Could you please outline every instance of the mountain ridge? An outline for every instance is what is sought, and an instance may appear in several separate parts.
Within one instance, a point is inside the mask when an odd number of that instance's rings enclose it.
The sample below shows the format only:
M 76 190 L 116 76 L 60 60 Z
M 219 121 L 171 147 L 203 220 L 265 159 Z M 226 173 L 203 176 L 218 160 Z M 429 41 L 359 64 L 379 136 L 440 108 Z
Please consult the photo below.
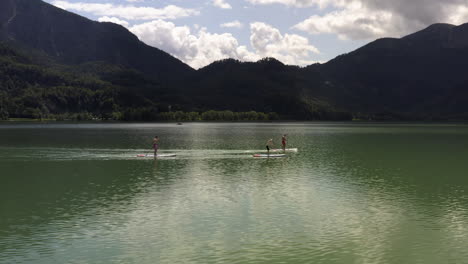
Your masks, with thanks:
M 155 76 L 164 74 L 170 76 L 172 70 L 186 74 L 193 72 L 192 68 L 162 50 L 146 45 L 127 29 L 119 25 L 107 22 L 101 22 L 93 21 L 73 13 L 61 9 L 40 0 L 7 0 L 3 3 L 0 15 L 3 40 L 8 40 L 24 44 L 30 48 L 43 51 L 63 63 L 70 64 L 78 64 L 90 61 L 105 61 L 137 69 L 146 74 Z
M 24 64 L 6 51 L 4 55 L 4 73 L 9 75 L 0 90 L 3 94 L 3 102 L 10 100 L 8 111 L 16 116 L 22 116 L 20 109 L 27 107 L 30 111 L 59 112 L 68 109 L 66 105 L 53 103 L 63 99 L 61 94 L 52 94 L 49 99 L 40 94 L 37 86 L 54 91 L 74 91 L 72 87 L 84 85 L 75 89 L 84 95 L 93 94 L 94 103 L 72 111 L 88 111 L 102 114 L 97 102 L 103 98 L 99 88 L 106 94 L 106 115 L 116 112 L 148 111 L 150 116 L 154 113 L 174 110 L 191 111 L 223 110 L 275 112 L 288 119 L 348 119 L 353 116 L 357 118 L 375 119 L 382 115 L 388 118 L 432 119 L 468 116 L 468 76 L 464 70 L 468 65 L 468 25 L 434 24 L 422 30 L 401 38 L 380 38 L 352 52 L 338 56 L 324 64 L 315 64 L 304 67 L 286 65 L 273 58 L 266 58 L 256 62 L 242 62 L 232 59 L 217 61 L 197 70 L 191 68 L 179 60 L 160 50 L 146 45 L 124 27 L 110 23 L 100 23 L 60 9 L 38 0 L 5 0 L 0 3 L 0 37 L 5 45 L 26 51 L 28 63 Z M 25 67 L 33 71 L 37 76 L 50 76 L 46 73 L 38 72 L 40 67 L 50 68 L 53 72 L 51 79 L 63 79 L 69 88 L 59 88 L 61 83 L 44 81 L 43 77 L 25 83 L 20 81 Z M 28 99 L 31 93 L 40 104 L 33 103 Z M 89 77 L 93 84 L 73 79 L 84 80 Z
M 354 104 L 343 102 L 339 103 L 355 111 L 362 111 L 367 109 L 358 105 L 364 105 L 368 110 L 379 111 L 391 111 L 412 112 L 436 114 L 442 112 L 447 113 L 453 111 L 449 108 L 467 111 L 467 107 L 461 107 L 465 102 L 466 89 L 462 89 L 468 82 L 464 69 L 468 64 L 468 24 L 457 26 L 446 24 L 435 24 L 417 32 L 399 39 L 386 38 L 377 40 L 345 55 L 340 56 L 323 65 L 321 71 L 329 78 L 339 85 L 341 90 L 347 91 L 354 100 Z M 451 98 L 453 93 L 458 94 L 458 99 Z

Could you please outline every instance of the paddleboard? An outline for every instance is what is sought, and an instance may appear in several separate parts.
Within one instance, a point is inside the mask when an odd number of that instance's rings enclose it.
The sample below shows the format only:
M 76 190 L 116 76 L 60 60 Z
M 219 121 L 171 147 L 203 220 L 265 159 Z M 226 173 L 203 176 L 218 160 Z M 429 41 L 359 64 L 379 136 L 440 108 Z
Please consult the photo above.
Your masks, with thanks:
M 284 154 L 269 154 L 271 155 L 265 154 L 254 154 L 253 157 L 258 158 L 275 158 L 286 157 L 286 155 Z
M 288 148 L 284 150 L 286 151 L 284 152 L 298 152 L 298 148 Z M 270 149 L 270 152 L 283 152 L 283 149 Z
M 156 157 L 174 157 L 177 155 L 175 154 L 157 154 Z M 138 154 L 137 157 L 154 157 L 154 154 Z

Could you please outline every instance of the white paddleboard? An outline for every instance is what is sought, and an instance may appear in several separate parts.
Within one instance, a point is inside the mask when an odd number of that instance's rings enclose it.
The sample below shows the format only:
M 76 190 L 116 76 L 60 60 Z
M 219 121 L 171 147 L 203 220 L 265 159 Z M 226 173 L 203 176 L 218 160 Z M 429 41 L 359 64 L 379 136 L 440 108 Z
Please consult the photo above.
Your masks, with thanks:
M 298 148 L 288 148 L 284 150 L 286 151 L 284 152 L 298 152 Z M 283 149 L 270 149 L 270 152 L 283 152 Z
M 157 154 L 156 157 L 174 157 L 177 155 L 175 154 Z M 137 157 L 154 157 L 154 154 L 138 154 Z
M 270 155 L 266 154 L 254 154 L 253 157 L 258 158 L 275 158 L 286 157 L 286 155 L 284 154 L 268 154 Z

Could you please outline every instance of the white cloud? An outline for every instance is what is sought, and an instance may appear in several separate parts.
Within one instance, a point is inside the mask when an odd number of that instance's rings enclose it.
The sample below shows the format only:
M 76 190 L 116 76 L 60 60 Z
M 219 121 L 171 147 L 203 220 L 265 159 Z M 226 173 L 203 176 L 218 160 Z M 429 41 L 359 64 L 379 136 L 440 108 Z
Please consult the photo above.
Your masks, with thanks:
M 378 11 L 370 10 L 362 5 L 361 3 L 355 3 L 342 10 L 334 11 L 321 16 L 315 15 L 294 26 L 293 28 L 307 32 L 311 34 L 330 33 L 337 34 L 342 39 L 368 39 L 387 36 L 398 35 L 401 29 L 398 26 L 397 19 L 392 12 L 379 10 Z
M 118 19 L 119 18 L 113 17 L 104 16 L 104 17 L 97 18 L 99 22 L 110 22 L 121 25 L 128 28 L 129 24 L 127 21 Z
M 298 7 L 302 7 L 319 6 L 317 7 L 323 8 L 331 4 L 331 3 L 335 3 L 344 1 L 346 0 L 245 0 L 252 4 L 257 5 L 279 4 L 282 4 L 288 6 Z
M 311 52 L 318 53 L 317 49 L 308 43 L 307 38 L 292 34 L 285 34 L 284 36 L 276 29 L 266 24 L 257 22 L 251 24 L 251 41 L 254 51 L 250 51 L 247 47 L 239 44 L 237 40 L 233 35 L 228 33 L 220 34 L 209 33 L 204 27 L 193 33 L 188 26 L 176 26 L 174 23 L 161 20 L 156 20 L 131 27 L 130 30 L 143 41 L 148 44 L 161 49 L 180 59 L 194 68 L 198 68 L 203 67 L 217 60 L 229 58 L 233 58 L 243 61 L 255 61 L 265 57 L 273 57 L 287 64 L 300 65 L 306 65 L 313 62 L 308 59 Z
M 213 5 L 222 9 L 232 9 L 232 6 L 228 3 L 224 1 L 226 0 L 213 0 Z
M 240 21 L 236 20 L 235 21 L 224 23 L 220 25 L 221 27 L 228 28 L 242 28 L 243 26 L 243 25 Z
M 293 28 L 313 34 L 329 33 L 338 35 L 340 39 L 367 40 L 382 37 L 399 37 L 424 28 L 434 23 L 448 23 L 459 24 L 468 22 L 468 0 L 446 0 L 442 1 L 438 0 L 364 0 L 245 0 L 255 5 L 280 4 L 293 7 L 301 8 L 315 6 L 323 9 L 327 7 L 331 10 L 323 15 L 314 15 L 297 24 Z
M 449 23 L 455 24 L 457 25 L 461 24 L 466 23 L 468 22 L 468 3 L 467 5 L 464 5 L 454 6 L 451 8 L 453 9 L 449 11 L 449 17 L 447 21 Z
M 468 22 L 467 12 L 468 4 L 468 0 L 446 0 L 442 1 L 438 0 L 394 0 L 390 1 L 386 0 L 358 0 L 370 11 L 383 11 L 392 13 L 393 17 L 390 22 L 399 27 L 399 31 L 400 35 L 409 33 L 421 29 L 434 23 L 453 23 L 458 24 Z
M 240 45 L 235 37 L 228 33 L 220 34 L 214 34 L 207 32 L 204 27 L 194 34 L 193 34 L 188 26 L 176 26 L 174 23 L 161 20 L 156 20 L 131 27 L 130 30 L 135 34 L 143 41 L 148 44 L 159 48 L 169 53 L 185 62 L 196 69 L 207 65 L 217 60 L 228 58 L 233 58 L 245 61 L 257 60 L 259 57 L 248 51 L 246 47 Z
M 311 53 L 319 53 L 319 49 L 309 44 L 308 38 L 293 34 L 286 34 L 282 35 L 279 30 L 267 24 L 260 22 L 256 22 L 250 24 L 251 30 L 250 42 L 260 57 L 273 57 L 287 64 L 302 65 L 310 64 L 312 62 L 307 59 Z
M 66 1 L 59 1 L 57 0 L 52 2 L 52 4 L 62 9 L 86 12 L 98 16 L 111 16 L 131 20 L 142 20 L 165 19 L 174 19 L 191 16 L 199 14 L 199 11 L 192 9 L 187 9 L 172 5 L 169 5 L 161 9 L 150 7 L 138 7 L 130 5 L 116 5 L 108 3 L 104 4 L 98 3 L 94 3 L 76 2 L 74 3 Z

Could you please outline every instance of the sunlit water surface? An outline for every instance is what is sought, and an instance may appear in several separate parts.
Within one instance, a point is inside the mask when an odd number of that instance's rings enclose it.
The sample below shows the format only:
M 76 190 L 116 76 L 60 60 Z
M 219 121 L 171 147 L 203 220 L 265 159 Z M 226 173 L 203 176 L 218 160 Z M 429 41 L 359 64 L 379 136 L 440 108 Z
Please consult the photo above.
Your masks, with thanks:
M 447 124 L 271 123 L 106 124 L 4 124 L 0 125 L 0 263 L 307 263 L 468 263 L 468 126 Z M 279 159 L 254 159 L 251 154 L 261 153 L 267 140 L 273 138 L 278 148 L 283 133 L 289 134 L 289 147 L 298 148 L 298 152 Z M 151 140 L 157 134 L 161 139 L 161 153 L 176 153 L 176 158 L 136 158 L 137 154 L 151 153 Z

